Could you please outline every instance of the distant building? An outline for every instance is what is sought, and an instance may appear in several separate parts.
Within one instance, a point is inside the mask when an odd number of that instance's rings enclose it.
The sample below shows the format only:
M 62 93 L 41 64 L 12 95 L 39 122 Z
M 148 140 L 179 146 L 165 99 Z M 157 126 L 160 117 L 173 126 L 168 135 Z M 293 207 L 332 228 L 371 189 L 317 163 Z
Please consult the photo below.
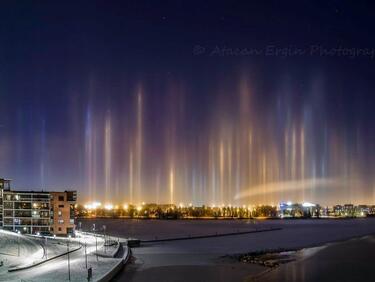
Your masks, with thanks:
M 42 232 L 50 232 L 57 235 L 66 235 L 74 231 L 74 211 L 77 195 L 76 191 L 53 192 L 41 191 L 21 191 L 11 190 L 10 185 L 10 180 L 0 179 L 0 227 L 8 230 L 17 231 L 24 233 L 36 234 Z
M 278 211 L 279 217 L 284 218 L 289 218 L 287 217 L 295 218 L 302 217 L 306 218 L 315 217 L 320 217 L 321 215 L 321 209 L 319 205 L 306 202 L 301 204 L 297 203 L 294 203 L 289 202 L 285 203 L 280 203 L 278 209 Z

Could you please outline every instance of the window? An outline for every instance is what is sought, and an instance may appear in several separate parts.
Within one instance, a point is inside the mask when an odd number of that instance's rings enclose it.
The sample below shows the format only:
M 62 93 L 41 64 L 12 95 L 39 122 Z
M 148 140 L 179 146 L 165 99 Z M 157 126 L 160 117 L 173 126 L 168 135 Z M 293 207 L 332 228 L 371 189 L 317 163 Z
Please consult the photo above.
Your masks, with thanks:
M 16 210 L 15 213 L 15 217 L 31 217 L 31 210 Z
M 13 218 L 5 218 L 4 221 L 4 225 L 13 225 Z
M 58 231 L 62 231 L 61 226 L 60 228 L 59 226 Z
M 64 208 L 64 205 L 60 205 L 57 207 L 61 208 Z
M 64 224 L 64 220 L 63 219 L 59 219 L 58 222 L 60 224 Z
M 47 211 L 41 211 L 40 214 L 41 218 L 42 217 L 48 218 L 49 216 L 49 212 Z
M 62 216 L 62 213 L 59 209 L 58 214 L 58 216 Z
M 29 194 L 21 194 L 20 197 L 21 200 L 31 200 L 31 195 Z
M 74 204 L 73 206 L 71 203 L 70 208 L 70 218 L 74 218 L 75 212 Z
M 58 196 L 58 200 L 60 201 L 64 201 L 64 196 Z
M 14 208 L 17 209 L 31 209 L 31 203 L 29 202 L 15 202 L 14 204 Z
M 11 210 L 4 210 L 4 217 L 13 217 L 13 211 Z

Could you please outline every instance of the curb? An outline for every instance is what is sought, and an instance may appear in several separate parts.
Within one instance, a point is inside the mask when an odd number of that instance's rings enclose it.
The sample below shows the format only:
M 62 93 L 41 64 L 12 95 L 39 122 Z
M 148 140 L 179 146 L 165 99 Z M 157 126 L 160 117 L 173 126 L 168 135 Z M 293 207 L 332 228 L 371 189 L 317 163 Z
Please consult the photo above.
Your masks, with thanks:
M 116 248 L 113 252 L 108 254 L 100 252 L 97 253 L 98 256 L 106 258 L 114 258 L 118 253 L 120 251 L 121 243 L 118 243 Z
M 114 276 L 118 274 L 123 267 L 128 263 L 131 253 L 131 249 L 126 246 L 123 246 L 122 242 L 121 245 L 124 249 L 124 255 L 119 262 L 117 262 L 113 268 L 106 273 L 104 274 L 96 280 L 94 281 L 99 282 L 109 282 Z

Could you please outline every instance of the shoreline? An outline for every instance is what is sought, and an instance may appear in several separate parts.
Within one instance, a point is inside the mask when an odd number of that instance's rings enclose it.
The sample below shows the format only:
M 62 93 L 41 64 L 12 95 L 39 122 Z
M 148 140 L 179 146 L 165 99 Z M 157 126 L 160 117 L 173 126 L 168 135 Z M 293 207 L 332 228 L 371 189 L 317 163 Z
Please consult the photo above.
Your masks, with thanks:
M 273 232 L 242 234 L 234 236 L 199 238 L 192 240 L 184 240 L 164 241 L 145 243 L 138 248 L 133 248 L 133 260 L 117 277 L 114 281 L 142 282 L 147 281 L 163 282 L 208 281 L 242 281 L 259 277 L 263 277 L 264 273 L 273 272 L 296 263 L 294 261 L 279 265 L 270 271 L 271 267 L 249 263 L 240 262 L 235 256 L 254 252 L 263 252 L 297 251 L 297 256 L 303 251 L 311 254 L 311 248 L 328 248 L 332 245 L 361 238 L 367 238 L 375 235 L 375 220 L 368 219 L 364 220 L 355 219 L 337 220 L 322 219 L 318 220 L 293 220 L 281 221 L 265 220 L 255 221 L 251 220 L 205 221 L 168 220 L 158 221 L 152 220 L 148 222 L 141 220 L 111 219 L 82 220 L 82 228 L 88 228 L 95 222 L 97 226 L 106 225 L 107 234 L 125 235 L 144 240 L 159 238 L 183 237 L 189 234 L 205 235 L 217 232 L 231 232 L 276 227 L 283 228 Z
M 300 263 L 307 259 L 314 257 L 322 251 L 331 247 L 358 241 L 374 237 L 375 235 L 371 234 L 322 244 L 290 250 L 282 250 L 282 252 L 286 252 L 290 251 L 295 252 L 295 260 L 280 265 L 276 267 L 271 267 L 250 263 L 245 263 L 240 261 L 231 255 L 227 255 L 218 257 L 210 264 L 168 265 L 170 266 L 153 266 L 144 268 L 143 264 L 135 262 L 139 259 L 135 257 L 132 258 L 133 262 L 127 266 L 126 275 L 122 277 L 121 273 L 114 278 L 114 281 L 130 281 L 143 282 L 150 281 L 156 277 L 161 277 L 158 281 L 168 282 L 171 281 L 245 281 L 285 281 L 277 277 L 275 278 L 267 278 L 272 274 L 288 265 Z
M 167 218 L 145 217 L 140 217 L 118 216 L 115 217 L 111 216 L 98 216 L 94 217 L 90 216 L 91 217 L 77 217 L 76 220 L 86 220 L 105 219 L 109 219 L 113 220 L 117 219 L 126 220 L 133 220 L 156 221 L 190 221 L 211 220 L 215 221 L 226 220 L 256 220 L 261 221 L 265 220 L 270 221 L 288 221 L 319 220 L 335 220 L 368 219 L 374 218 L 373 216 L 359 217 L 350 217 L 346 216 L 338 217 L 339 216 L 333 217 L 286 217 L 282 218 L 278 217 L 245 217 L 241 218 L 237 217 L 193 217 L 171 218 Z
M 373 281 L 374 276 L 372 264 L 367 262 L 375 260 L 375 233 L 351 238 L 345 240 L 341 240 L 324 244 L 320 246 L 304 248 L 297 252 L 296 260 L 273 268 L 252 278 L 252 281 L 260 281 L 264 282 L 279 281 L 293 281 L 295 282 L 306 281 Z M 303 271 L 296 274 L 296 270 L 300 270 L 303 269 Z M 337 267 L 341 267 L 341 271 L 337 272 Z M 309 252 L 313 249 L 317 249 L 311 253 Z M 341 255 L 346 253 L 346 256 Z M 345 267 L 348 264 L 349 268 Z M 343 276 L 340 278 L 337 276 Z

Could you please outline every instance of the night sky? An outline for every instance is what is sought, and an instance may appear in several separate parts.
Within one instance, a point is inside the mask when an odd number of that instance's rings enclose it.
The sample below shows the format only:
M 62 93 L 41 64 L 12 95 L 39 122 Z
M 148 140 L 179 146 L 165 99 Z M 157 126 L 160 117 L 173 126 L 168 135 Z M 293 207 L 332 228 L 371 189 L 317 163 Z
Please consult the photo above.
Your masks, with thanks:
M 211 205 L 275 203 L 286 200 L 316 202 L 323 204 L 344 203 L 375 203 L 375 83 L 374 79 L 375 45 L 373 18 L 374 5 L 367 1 L 185 1 L 2 1 L 0 5 L 0 177 L 12 178 L 14 188 L 41 190 L 75 189 L 79 191 L 79 200 L 124 203 L 154 202 L 161 203 L 179 202 Z

